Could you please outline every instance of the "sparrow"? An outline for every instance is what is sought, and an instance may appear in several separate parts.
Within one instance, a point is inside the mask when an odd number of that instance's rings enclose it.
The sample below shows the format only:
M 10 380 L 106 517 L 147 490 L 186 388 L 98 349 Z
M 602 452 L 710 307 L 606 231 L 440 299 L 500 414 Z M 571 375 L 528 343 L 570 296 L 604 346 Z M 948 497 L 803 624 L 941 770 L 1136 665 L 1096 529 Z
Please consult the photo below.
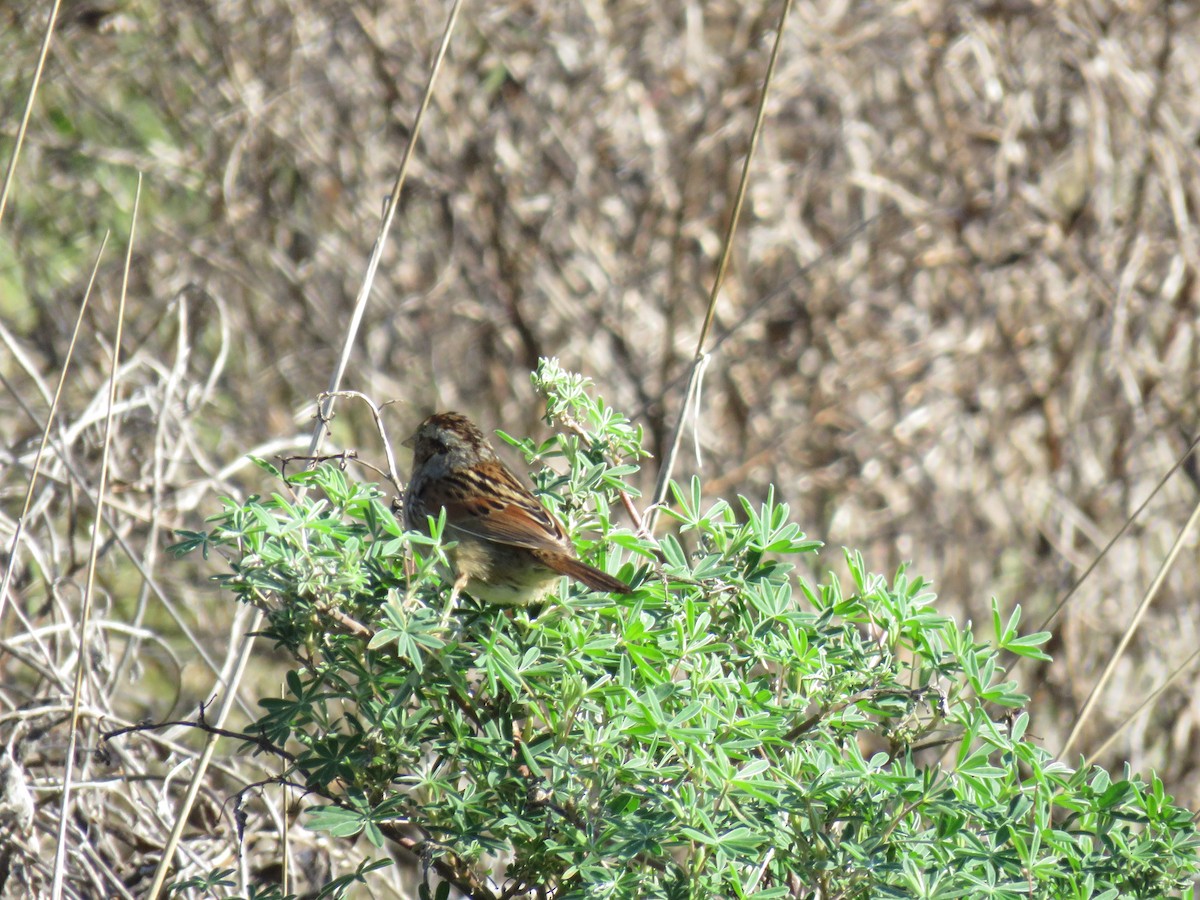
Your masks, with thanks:
M 598 592 L 631 594 L 630 585 L 580 560 L 562 525 L 501 461 L 484 435 L 466 416 L 453 412 L 442 412 L 428 417 L 403 445 L 413 450 L 413 469 L 402 501 L 405 528 L 428 533 L 428 519 L 445 511 L 445 536 L 458 543 L 448 552 L 456 577 L 453 596 L 463 589 L 479 600 L 497 605 L 520 606 L 539 601 L 563 574 Z

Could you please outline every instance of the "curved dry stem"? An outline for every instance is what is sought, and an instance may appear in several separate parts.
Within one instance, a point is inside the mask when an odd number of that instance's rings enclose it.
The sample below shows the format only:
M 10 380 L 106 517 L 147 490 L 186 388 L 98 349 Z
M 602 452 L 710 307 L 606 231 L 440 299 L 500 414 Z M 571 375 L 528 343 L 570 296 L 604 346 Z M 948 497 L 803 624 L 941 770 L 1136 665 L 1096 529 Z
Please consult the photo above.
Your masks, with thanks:
M 0 622 L 3 619 L 11 578 L 16 565 L 24 524 L 29 511 L 43 457 L 58 410 L 65 382 L 77 344 L 78 338 L 103 254 L 110 236 L 106 233 L 96 256 L 82 301 L 46 421 L 32 466 L 27 490 L 21 513 L 17 520 L 8 555 L 9 563 L 0 584 Z
M 327 401 L 338 397 L 361 400 L 370 410 L 383 446 L 387 463 L 387 470 L 385 474 L 398 494 L 403 494 L 403 484 L 398 473 L 394 451 L 382 420 L 381 409 L 371 398 L 360 392 L 351 390 L 342 390 L 330 392 L 324 392 L 318 396 L 319 409 L 318 418 Z

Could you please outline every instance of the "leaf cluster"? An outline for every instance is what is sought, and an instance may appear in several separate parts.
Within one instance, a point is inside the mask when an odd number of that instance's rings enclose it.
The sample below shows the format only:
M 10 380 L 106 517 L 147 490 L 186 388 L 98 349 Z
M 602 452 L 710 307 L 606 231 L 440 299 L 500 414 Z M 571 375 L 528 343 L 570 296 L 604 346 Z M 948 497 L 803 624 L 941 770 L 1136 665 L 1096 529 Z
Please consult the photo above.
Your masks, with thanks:
M 675 529 L 657 541 L 613 525 L 608 514 L 633 466 L 619 465 L 613 449 L 632 450 L 625 420 L 595 413 L 583 384 L 557 412 L 571 418 L 570 432 L 540 446 L 516 441 L 531 458 L 563 460 L 565 475 L 546 470 L 536 481 L 544 501 L 575 526 L 593 526 L 630 558 L 620 572 L 636 589 L 629 598 L 594 595 L 565 582 L 558 601 L 539 610 L 506 610 L 465 600 L 446 628 L 439 624 L 449 591 L 442 537 L 405 533 L 375 485 L 354 483 L 333 465 L 288 477 L 287 486 L 308 492 L 228 503 L 207 532 L 187 535 L 178 551 L 219 549 L 231 562 L 219 580 L 235 597 L 268 609 L 266 636 L 295 660 L 282 698 L 264 699 L 251 746 L 289 751 L 288 778 L 320 798 L 306 821 L 333 835 L 398 841 L 423 861 L 422 897 L 451 885 L 468 897 L 782 897 L 1063 898 L 1191 896 L 1197 836 L 1189 812 L 1173 804 L 1159 779 L 1066 766 L 1031 739 L 1026 699 L 1005 676 L 1002 654 L 1043 658 L 1044 635 L 1019 635 L 1019 607 L 1006 617 L 994 602 L 990 640 L 938 613 L 930 586 L 902 568 L 889 578 L 869 572 L 859 553 L 846 552 L 847 581 L 830 574 L 818 584 L 796 573 L 794 560 L 819 553 L 772 493 L 764 502 L 707 500 L 699 480 L 673 487 Z

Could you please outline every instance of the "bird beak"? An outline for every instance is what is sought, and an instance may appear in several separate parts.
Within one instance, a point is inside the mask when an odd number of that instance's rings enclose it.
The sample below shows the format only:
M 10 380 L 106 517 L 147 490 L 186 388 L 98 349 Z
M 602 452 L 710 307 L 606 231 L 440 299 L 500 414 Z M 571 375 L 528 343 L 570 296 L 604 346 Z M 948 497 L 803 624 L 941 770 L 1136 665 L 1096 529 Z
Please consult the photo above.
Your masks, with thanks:
M 400 445 L 410 450 L 415 449 L 415 443 L 417 435 L 414 431 L 414 433 L 404 440 Z

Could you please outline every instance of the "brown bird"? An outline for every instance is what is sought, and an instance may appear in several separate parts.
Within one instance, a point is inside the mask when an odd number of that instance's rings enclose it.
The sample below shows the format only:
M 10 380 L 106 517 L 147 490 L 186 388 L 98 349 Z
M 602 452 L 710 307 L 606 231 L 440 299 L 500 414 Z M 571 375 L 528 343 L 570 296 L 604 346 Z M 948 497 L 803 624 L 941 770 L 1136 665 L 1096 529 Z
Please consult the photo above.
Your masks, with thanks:
M 414 451 L 413 469 L 404 497 L 404 518 L 407 529 L 428 532 L 427 516 L 436 518 L 444 508 L 446 516 L 445 535 L 458 543 L 449 553 L 456 573 L 455 593 L 464 589 L 479 600 L 500 605 L 525 605 L 539 600 L 563 574 L 597 591 L 626 594 L 632 589 L 619 579 L 580 561 L 563 527 L 501 461 L 481 431 L 466 417 L 450 411 L 431 415 L 404 444 Z

